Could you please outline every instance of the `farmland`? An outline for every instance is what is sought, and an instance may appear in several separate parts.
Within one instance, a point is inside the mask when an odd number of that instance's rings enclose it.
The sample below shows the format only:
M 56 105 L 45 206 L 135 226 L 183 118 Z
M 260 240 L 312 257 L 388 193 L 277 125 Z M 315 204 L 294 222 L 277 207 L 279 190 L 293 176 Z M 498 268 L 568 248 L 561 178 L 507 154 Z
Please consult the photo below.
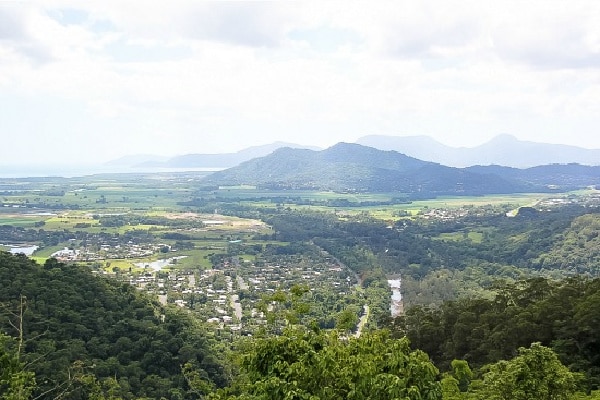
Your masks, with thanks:
M 138 292 L 154 305 L 150 309 L 174 312 L 193 319 L 195 325 L 226 354 L 252 338 L 283 334 L 290 325 L 311 327 L 314 331 L 334 329 L 343 337 L 357 337 L 386 327 L 399 336 L 407 332 L 403 321 L 415 321 L 422 313 L 442 307 L 450 301 L 491 301 L 508 288 L 543 279 L 570 279 L 575 275 L 600 277 L 600 246 L 597 233 L 600 222 L 600 195 L 594 189 L 569 193 L 447 197 L 428 200 L 409 199 L 405 193 L 358 193 L 282 190 L 269 191 L 245 186 L 203 188 L 201 173 L 92 176 L 67 179 L 51 178 L 0 180 L 0 251 L 26 251 L 45 273 L 66 277 L 85 270 L 90 281 L 99 276 L 121 288 Z M 408 331 L 413 341 L 421 340 L 418 332 Z M 434 340 L 422 340 L 419 346 L 431 346 Z
M 295 285 L 309 285 L 312 292 L 303 299 L 311 304 L 321 325 L 332 327 L 337 314 L 345 311 L 352 322 L 364 317 L 368 327 L 376 321 L 363 313 L 369 308 L 374 316 L 388 313 L 390 292 L 384 274 L 374 279 L 381 283 L 364 289 L 358 282 L 364 278 L 369 279 L 387 257 L 362 247 L 347 248 L 332 245 L 326 234 L 331 218 L 342 223 L 353 223 L 378 224 L 401 227 L 412 221 L 428 224 L 446 224 L 471 218 L 487 218 L 508 213 L 522 206 L 536 204 L 552 204 L 547 195 L 531 194 L 455 197 L 408 201 L 404 193 L 343 193 L 316 191 L 265 190 L 244 186 L 202 189 L 201 181 L 203 173 L 191 173 L 101 175 L 72 178 L 5 179 L 0 181 L 0 243 L 8 249 L 13 246 L 39 246 L 31 257 L 41 263 L 52 256 L 64 262 L 86 265 L 97 273 L 109 275 L 132 284 L 166 302 L 193 310 L 223 334 L 251 333 L 264 326 L 264 317 L 259 304 L 261 299 L 289 289 Z M 427 231 L 432 240 L 452 246 L 479 245 L 497 233 L 495 226 L 477 227 L 463 224 L 450 230 Z M 413 291 L 423 291 L 412 286 L 410 274 L 423 274 L 425 262 L 420 265 L 410 264 L 405 291 L 409 300 Z M 581 198 L 593 198 L 595 191 L 584 191 L 556 200 L 562 205 Z M 305 233 L 298 235 L 308 217 L 314 221 Z M 387 273 L 397 274 L 399 270 L 383 265 Z M 315 242 L 305 242 L 311 235 L 315 237 Z M 324 306 L 315 300 L 327 298 Z

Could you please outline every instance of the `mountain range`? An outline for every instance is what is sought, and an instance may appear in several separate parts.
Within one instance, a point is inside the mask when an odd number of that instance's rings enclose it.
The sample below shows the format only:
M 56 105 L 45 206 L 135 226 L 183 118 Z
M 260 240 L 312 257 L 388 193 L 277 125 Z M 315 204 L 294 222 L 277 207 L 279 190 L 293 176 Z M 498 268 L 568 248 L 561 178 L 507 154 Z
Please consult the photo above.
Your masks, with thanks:
M 370 135 L 359 138 L 355 143 L 381 150 L 393 150 L 412 157 L 453 167 L 467 167 L 477 165 L 497 165 L 518 168 L 524 168 L 555 163 L 577 163 L 585 165 L 600 165 L 600 149 L 587 149 L 574 146 L 523 141 L 504 133 L 483 144 L 475 147 L 450 147 L 427 136 L 396 136 Z M 171 158 L 151 155 L 137 155 L 127 156 L 109 162 L 104 165 L 111 167 L 159 168 L 229 168 L 254 158 L 265 156 L 280 148 L 286 147 L 304 149 L 319 150 L 318 147 L 282 142 L 275 142 L 269 144 L 251 147 L 232 153 L 209 154 L 193 153 L 176 156 Z
M 440 195 L 473 195 L 562 190 L 571 190 L 592 185 L 600 185 L 600 166 L 584 166 L 577 164 L 556 164 L 523 169 L 495 166 L 477 166 L 466 168 L 449 167 L 440 164 L 411 157 L 393 150 L 385 151 L 353 143 L 339 143 L 329 148 L 319 151 L 304 149 L 281 148 L 266 156 L 253 159 L 231 168 L 210 174 L 202 181 L 205 186 L 252 185 L 267 189 L 287 189 L 328 190 L 344 192 L 399 192 L 408 194 L 412 197 L 434 197 Z
M 226 153 L 206 154 L 196 153 L 181 155 L 170 158 L 146 155 L 139 155 L 127 156 L 105 163 L 109 166 L 116 166 L 142 168 L 229 168 L 251 159 L 268 155 L 277 149 L 286 147 L 291 148 L 300 148 L 317 150 L 319 147 L 307 146 L 303 146 L 295 143 L 279 142 L 246 148 L 234 153 Z
M 498 165 L 519 168 L 525 168 L 556 163 L 577 163 L 587 165 L 600 165 L 600 149 L 587 149 L 574 146 L 523 141 L 504 133 L 481 145 L 472 148 L 464 147 L 451 147 L 443 144 L 427 136 L 408 136 L 404 137 L 377 135 L 364 136 L 358 139 L 356 143 L 382 150 L 394 150 L 424 160 L 436 162 L 445 165 L 457 167 L 467 167 L 477 165 Z

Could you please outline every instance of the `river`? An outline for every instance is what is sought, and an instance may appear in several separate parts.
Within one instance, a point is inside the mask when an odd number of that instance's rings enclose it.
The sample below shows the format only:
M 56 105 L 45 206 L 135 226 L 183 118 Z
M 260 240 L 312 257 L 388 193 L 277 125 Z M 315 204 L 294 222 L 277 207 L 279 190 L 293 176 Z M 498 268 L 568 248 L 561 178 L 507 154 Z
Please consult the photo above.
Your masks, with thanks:
M 34 246 L 14 247 L 10 245 L 7 245 L 7 247 L 10 247 L 9 253 L 16 254 L 22 253 L 26 255 L 27 256 L 31 256 L 38 248 L 38 246 L 34 245 Z
M 401 279 L 399 278 L 397 279 L 389 279 L 388 284 L 392 290 L 390 311 L 392 317 L 397 317 L 403 313 L 403 307 L 401 291 Z

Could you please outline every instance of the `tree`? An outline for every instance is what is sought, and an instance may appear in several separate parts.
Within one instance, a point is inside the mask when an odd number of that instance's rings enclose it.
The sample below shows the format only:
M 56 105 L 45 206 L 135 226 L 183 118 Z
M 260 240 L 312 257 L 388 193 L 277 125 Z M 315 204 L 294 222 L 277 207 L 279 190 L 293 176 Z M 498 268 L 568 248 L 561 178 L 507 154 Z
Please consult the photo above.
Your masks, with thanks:
M 35 387 L 35 373 L 25 370 L 25 365 L 21 360 L 21 355 L 24 347 L 23 326 L 23 316 L 25 308 L 26 297 L 20 294 L 20 300 L 18 313 L 8 312 L 15 318 L 15 322 L 9 320 L 9 324 L 18 332 L 18 338 L 14 339 L 0 332 L 0 399 L 5 400 L 25 400 L 29 398 Z
M 340 312 L 337 317 L 335 325 L 338 330 L 346 332 L 349 332 L 355 329 L 359 320 L 359 319 L 355 311 L 347 307 L 346 309 Z
M 493 400 L 567 400 L 573 395 L 576 389 L 577 376 L 561 363 L 555 353 L 549 348 L 545 347 L 538 343 L 533 343 L 530 348 L 520 348 L 518 356 L 509 361 L 501 361 L 491 365 L 488 372 L 484 376 L 483 385 L 479 398 Z
M 0 400 L 25 400 L 29 398 L 35 387 L 35 377 L 34 372 L 26 371 L 23 364 L 20 359 L 19 345 L 12 338 L 0 333 Z
M 423 351 L 410 351 L 408 339 L 391 339 L 387 331 L 375 331 L 356 338 L 341 339 L 337 331 L 323 331 L 294 327 L 286 329 L 282 335 L 253 340 L 241 363 L 244 374 L 232 388 L 215 393 L 213 398 L 264 399 L 377 399 L 438 400 L 442 398 L 441 385 L 437 379 L 438 371 Z
M 473 376 L 473 374 L 466 360 L 453 360 L 451 364 L 453 375 L 458 382 L 458 386 L 461 392 L 466 392 Z

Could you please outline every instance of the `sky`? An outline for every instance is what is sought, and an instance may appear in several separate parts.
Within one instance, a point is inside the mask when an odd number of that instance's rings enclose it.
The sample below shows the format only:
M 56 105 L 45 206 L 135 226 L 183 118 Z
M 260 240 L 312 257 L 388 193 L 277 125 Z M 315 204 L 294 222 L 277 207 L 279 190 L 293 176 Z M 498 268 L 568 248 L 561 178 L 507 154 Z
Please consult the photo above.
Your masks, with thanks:
M 459 1 L 310 1 L 232 2 L 131 0 L 0 0 L 0 165 L 56 163 L 75 164 L 99 163 L 130 154 L 178 155 L 192 153 L 222 153 L 279 141 L 326 147 L 341 141 L 352 142 L 365 135 L 415 136 L 424 134 L 450 146 L 477 146 L 500 134 L 509 134 L 523 140 L 600 148 L 600 4 L 597 0 Z

